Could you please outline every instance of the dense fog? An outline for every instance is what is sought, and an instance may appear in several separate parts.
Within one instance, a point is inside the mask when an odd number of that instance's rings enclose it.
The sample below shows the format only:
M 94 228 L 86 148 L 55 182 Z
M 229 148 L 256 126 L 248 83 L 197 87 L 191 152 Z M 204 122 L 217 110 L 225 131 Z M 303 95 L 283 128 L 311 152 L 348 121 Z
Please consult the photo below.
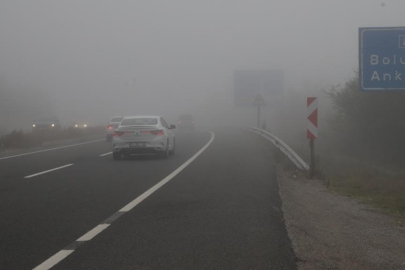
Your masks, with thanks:
M 111 1 L 89 0 L 49 1 L 29 0 L 24 1 L 2 0 L 0 4 L 0 116 L 1 132 L 17 129 L 29 130 L 33 119 L 39 115 L 49 114 L 56 115 L 65 126 L 74 121 L 87 121 L 93 125 L 105 125 L 113 115 L 162 114 L 172 122 L 182 113 L 192 113 L 199 122 L 208 124 L 255 124 L 255 107 L 238 108 L 233 106 L 233 75 L 235 70 L 264 69 L 284 71 L 284 92 L 287 97 L 292 93 L 318 94 L 320 90 L 345 81 L 358 69 L 358 27 L 373 26 L 399 26 L 404 24 L 403 13 L 405 2 L 401 0 L 382 1 L 366 0 L 347 0 L 243 1 L 229 0 L 225 1 Z M 267 108 L 262 112 L 270 119 L 274 110 Z

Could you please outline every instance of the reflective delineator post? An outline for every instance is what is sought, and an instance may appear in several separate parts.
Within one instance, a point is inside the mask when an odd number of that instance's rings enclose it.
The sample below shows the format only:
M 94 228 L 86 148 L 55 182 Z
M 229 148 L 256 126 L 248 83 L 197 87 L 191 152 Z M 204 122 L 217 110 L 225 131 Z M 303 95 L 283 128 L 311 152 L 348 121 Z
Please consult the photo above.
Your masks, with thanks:
M 317 98 L 315 97 L 308 97 L 307 100 L 307 137 L 310 141 L 309 140 L 310 152 L 310 170 L 309 174 L 310 178 L 313 178 L 315 174 L 315 165 L 316 167 L 315 161 L 314 140 L 315 139 L 317 138 L 318 134 L 318 109 Z

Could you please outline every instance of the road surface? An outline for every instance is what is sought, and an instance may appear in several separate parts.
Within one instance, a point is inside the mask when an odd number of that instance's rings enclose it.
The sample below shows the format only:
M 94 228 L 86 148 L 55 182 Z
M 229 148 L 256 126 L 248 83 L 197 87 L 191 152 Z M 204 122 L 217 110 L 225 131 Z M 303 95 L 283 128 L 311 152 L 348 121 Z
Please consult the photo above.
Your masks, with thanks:
M 0 157 L 0 269 L 208 269 L 296 269 L 295 258 L 283 221 L 275 169 L 265 142 L 255 135 L 239 129 L 223 128 L 210 131 L 176 132 L 176 154 L 167 160 L 150 157 L 136 157 L 113 162 L 110 143 L 100 141 L 8 158 Z

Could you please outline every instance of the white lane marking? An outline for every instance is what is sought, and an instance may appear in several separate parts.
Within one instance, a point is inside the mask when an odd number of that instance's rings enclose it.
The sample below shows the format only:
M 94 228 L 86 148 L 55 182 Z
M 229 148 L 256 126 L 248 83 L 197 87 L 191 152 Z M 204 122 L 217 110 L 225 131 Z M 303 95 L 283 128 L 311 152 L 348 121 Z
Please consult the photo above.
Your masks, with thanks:
M 112 154 L 112 152 L 107 152 L 109 153 L 101 154 L 100 157 L 101 157 Z
M 11 156 L 1 157 L 0 156 L 0 160 L 8 159 L 17 157 L 29 155 L 45 152 L 61 149 L 66 148 L 82 145 L 87 144 L 103 141 L 105 140 L 103 139 L 99 140 L 97 140 L 81 143 L 65 146 L 48 149 L 32 152 L 25 153 Z
M 50 172 L 61 169 L 74 165 L 75 164 L 68 164 L 66 165 L 52 169 L 45 171 L 41 172 L 31 175 L 30 175 L 23 178 L 30 178 L 40 175 Z
M 211 138 L 207 144 L 188 160 L 173 172 L 154 186 L 137 198 L 118 211 L 121 212 L 127 212 L 149 196 L 155 191 L 168 182 L 185 168 L 193 161 L 204 151 L 205 151 L 212 142 L 216 136 L 212 132 L 208 131 L 211 135 Z M 54 266 L 73 252 L 73 250 L 61 250 L 43 263 L 32 270 L 47 270 Z M 108 227 L 108 226 L 112 224 L 100 224 L 84 235 L 76 241 L 87 241 L 91 239 Z M 105 225 L 105 227 L 102 226 Z
M 44 262 L 33 269 L 34 270 L 47 270 L 51 268 L 68 256 L 75 251 L 73 250 L 62 250 L 57 253 Z
M 215 136 L 212 132 L 208 131 L 211 135 L 211 139 L 210 140 L 207 144 L 188 160 L 184 163 L 178 168 L 154 186 L 132 201 L 121 209 L 120 208 L 119 212 L 125 212 L 129 211 L 161 187 L 168 182 L 179 173 L 184 169 L 192 162 L 211 144 L 215 137 Z
M 109 224 L 101 224 L 97 226 L 75 241 L 88 241 L 95 237 L 96 235 L 100 233 L 109 226 L 111 225 Z

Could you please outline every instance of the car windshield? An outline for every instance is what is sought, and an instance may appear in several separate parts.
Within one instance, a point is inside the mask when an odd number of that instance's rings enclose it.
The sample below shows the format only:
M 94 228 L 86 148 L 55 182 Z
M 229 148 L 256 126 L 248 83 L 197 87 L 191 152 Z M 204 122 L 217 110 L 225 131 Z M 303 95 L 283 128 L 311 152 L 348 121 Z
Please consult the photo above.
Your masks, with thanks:
M 112 118 L 110 122 L 121 122 L 123 119 L 123 117 L 114 117 L 116 118 Z
M 125 119 L 121 122 L 121 126 L 142 126 L 157 125 L 158 121 L 157 118 L 127 118 L 129 119 Z

